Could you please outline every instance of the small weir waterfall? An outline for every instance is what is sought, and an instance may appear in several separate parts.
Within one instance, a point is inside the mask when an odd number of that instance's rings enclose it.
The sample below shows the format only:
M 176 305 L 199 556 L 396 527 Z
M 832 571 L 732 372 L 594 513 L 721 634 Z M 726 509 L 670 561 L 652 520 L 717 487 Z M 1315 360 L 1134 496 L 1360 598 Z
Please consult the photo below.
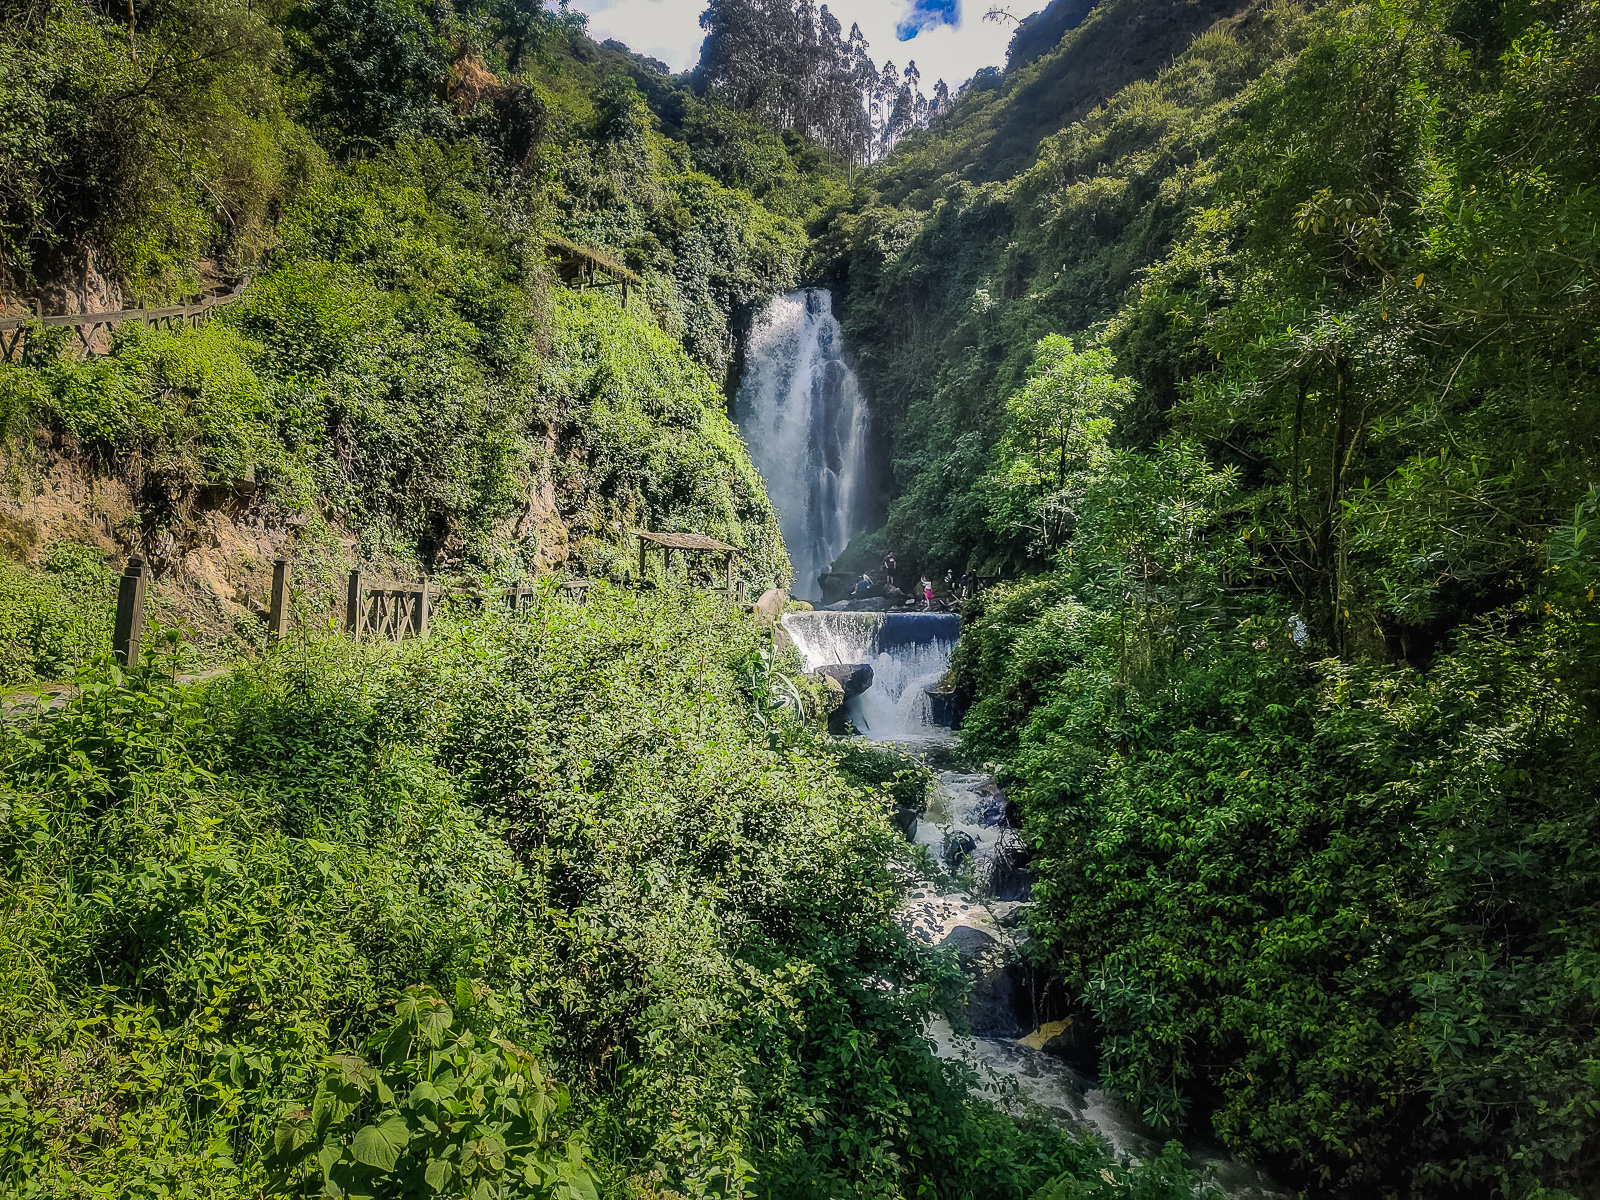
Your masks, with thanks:
M 918 741 L 947 734 L 927 690 L 937 686 L 949 670 L 950 657 L 959 633 L 960 618 L 955 614 L 931 613 L 800 612 L 786 615 L 783 623 L 808 671 L 823 666 L 863 664 L 872 668 L 872 685 L 846 702 L 851 721 L 859 732 L 875 740 Z
M 795 575 L 792 593 L 808 601 L 821 597 L 817 579 L 844 550 L 856 529 L 866 480 L 869 415 L 854 373 L 844 361 L 841 330 L 833 314 L 830 292 L 813 288 L 776 297 L 755 319 L 745 347 L 745 368 L 735 402 L 735 416 L 774 504 Z

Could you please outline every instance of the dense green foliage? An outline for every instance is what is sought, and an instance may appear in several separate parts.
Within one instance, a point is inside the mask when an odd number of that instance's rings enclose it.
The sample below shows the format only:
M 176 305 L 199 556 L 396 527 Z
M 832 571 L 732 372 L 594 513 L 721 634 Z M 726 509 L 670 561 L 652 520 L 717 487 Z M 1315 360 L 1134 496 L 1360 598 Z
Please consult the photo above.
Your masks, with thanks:
M 111 575 L 98 552 L 68 543 L 58 543 L 45 552 L 40 572 L 29 572 L 9 561 L 0 566 L 4 574 L 0 587 L 0 679 L 10 682 L 69 679 L 78 669 L 110 649 L 112 612 L 106 600 L 112 585 Z
M 1145 7 L 1108 4 L 1048 56 L 973 95 L 869 178 L 818 246 L 845 291 L 845 322 L 872 388 L 889 409 L 898 497 L 881 540 L 920 565 L 1028 576 L 969 605 L 957 667 L 973 701 L 964 733 L 970 752 L 1003 762 L 1038 850 L 1034 944 L 1100 1026 L 1105 1073 L 1163 1129 L 1202 1128 L 1327 1195 L 1593 1195 L 1600 1169 L 1595 880 L 1600 569 L 1589 541 L 1600 469 L 1597 316 L 1600 40 L 1593 4 L 1264 6 L 1217 25 L 1167 66 L 1036 145 L 1006 139 L 1068 113 L 1023 104 L 1109 20 L 1133 23 Z
M 35 330 L 23 366 L 0 370 L 0 409 L 15 486 L 26 489 L 37 430 L 134 491 L 131 539 L 165 577 L 204 534 L 200 517 L 243 483 L 260 513 L 310 512 L 315 537 L 355 534 L 363 553 L 516 573 L 577 548 L 585 570 L 607 569 L 632 524 L 701 528 L 744 548 L 748 581 L 761 587 L 788 577 L 775 525 L 716 388 L 733 361 L 735 312 L 794 283 L 806 247 L 801 221 L 839 189 L 820 150 L 701 99 L 646 60 L 587 41 L 576 18 L 524 3 L 138 4 L 118 12 L 70 2 L 7 6 L 0 28 L 0 227 L 9 297 L 40 295 L 48 306 L 103 287 L 105 303 L 160 300 L 246 272 L 253 276 L 244 300 L 204 330 L 173 335 L 120 326 L 110 356 L 86 363 L 60 357 L 63 337 Z M 546 246 L 558 234 L 621 260 L 643 277 L 625 306 L 564 296 L 556 287 Z
M 761 635 L 727 602 L 675 591 L 644 598 L 603 587 L 580 606 L 551 594 L 516 617 L 446 618 L 430 640 L 374 649 L 335 640 L 292 645 L 203 688 L 171 686 L 159 664 L 136 679 L 96 678 L 65 711 L 25 728 L 5 726 L 0 848 L 5 920 L 0 923 L 0 1165 L 8 1195 L 261 1194 L 266 1171 L 390 1195 L 461 1193 L 487 1179 L 514 1195 L 622 1196 L 1024 1196 L 1070 1167 L 1076 1196 L 1182 1197 L 1191 1186 L 1170 1161 L 1130 1180 L 1093 1147 L 1044 1126 L 1018 1124 L 968 1093 L 964 1069 L 934 1059 L 920 1026 L 961 987 L 954 966 L 915 948 L 888 918 L 898 898 L 885 793 L 848 785 L 820 737 L 801 726 L 778 738 L 741 682 Z
M 620 50 L 593 46 L 566 17 L 524 5 L 135 6 L 129 15 L 68 3 L 6 9 L 0 110 L 15 116 L 0 147 L 8 290 L 56 299 L 101 271 L 110 301 L 164 297 L 237 272 L 253 273 L 242 299 L 200 329 L 172 333 L 119 325 L 108 355 L 80 360 L 64 354 L 65 330 L 31 332 L 23 362 L 0 367 L 0 416 L 12 486 L 26 496 L 51 453 L 125 486 L 129 509 L 111 536 L 155 565 L 158 580 L 182 578 L 189 553 L 210 543 L 213 514 L 244 497 L 254 522 L 297 527 L 298 558 L 331 581 L 340 538 L 353 538 L 362 559 L 515 576 L 569 561 L 577 571 L 621 576 L 633 528 L 696 529 L 740 546 L 745 581 L 757 590 L 789 578 L 772 512 L 718 389 L 734 357 L 734 313 L 793 283 L 805 248 L 801 221 L 838 188 L 818 148 L 760 127 Z M 96 650 L 38 570 L 51 547 L 29 543 L 0 591 L 7 683 L 67 677 Z M 554 233 L 613 255 L 643 276 L 626 300 L 616 289 L 577 296 L 558 286 L 546 249 Z M 83 596 L 101 610 L 105 590 Z

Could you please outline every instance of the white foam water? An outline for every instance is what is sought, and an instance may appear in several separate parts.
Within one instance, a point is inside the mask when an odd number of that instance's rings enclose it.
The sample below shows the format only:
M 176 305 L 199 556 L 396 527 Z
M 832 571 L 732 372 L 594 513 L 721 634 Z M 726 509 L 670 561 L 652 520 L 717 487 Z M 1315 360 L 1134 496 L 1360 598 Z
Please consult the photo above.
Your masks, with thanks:
M 936 686 L 949 671 L 958 623 L 953 618 L 939 615 L 832 612 L 788 613 L 782 620 L 808 671 L 822 665 L 866 663 L 873 668 L 873 685 L 847 702 L 847 711 L 855 728 L 871 740 L 900 742 L 950 739 L 950 731 L 936 724 L 927 689 Z
M 811 288 L 774 298 L 757 316 L 746 341 L 744 371 L 735 401 L 735 417 L 774 505 L 795 574 L 793 595 L 813 601 L 822 595 L 817 575 L 828 570 L 857 530 L 866 485 L 869 414 L 856 377 L 843 358 L 843 338 L 826 289 Z

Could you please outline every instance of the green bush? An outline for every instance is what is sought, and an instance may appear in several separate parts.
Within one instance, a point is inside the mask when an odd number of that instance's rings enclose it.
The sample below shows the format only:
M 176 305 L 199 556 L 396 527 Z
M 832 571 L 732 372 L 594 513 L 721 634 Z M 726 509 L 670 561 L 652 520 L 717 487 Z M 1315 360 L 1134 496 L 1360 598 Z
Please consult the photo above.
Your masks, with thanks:
M 1325 1167 L 1341 1193 L 1409 1187 L 1430 1195 L 1463 1178 L 1520 1195 L 1537 1184 L 1581 1194 L 1591 1173 L 1600 1105 L 1596 1076 L 1593 886 L 1600 859 L 1586 798 L 1599 781 L 1585 709 L 1552 664 L 1579 646 L 1566 621 L 1516 637 L 1485 629 L 1436 661 L 1428 673 L 1321 662 L 1295 645 L 1287 611 L 1268 604 L 1125 685 L 1118 622 L 1084 606 L 1055 578 L 991 594 L 969 618 L 958 662 L 979 696 L 963 727 L 969 750 L 1003 759 L 1037 853 L 1032 931 L 1103 1030 L 1102 1069 L 1158 1129 L 1208 1123 L 1229 1143 L 1306 1174 Z
M 96 658 L 110 652 L 114 602 L 114 579 L 99 550 L 61 541 L 49 547 L 43 555 L 41 572 L 34 572 L 17 563 L 0 561 L 0 686 L 67 680 Z
M 610 1195 L 711 1194 L 1025 1196 L 1069 1168 L 1100 1196 L 1128 1194 L 1102 1148 L 1005 1116 L 968 1092 L 968 1073 L 935 1058 L 921 1028 L 964 986 L 955 967 L 914 947 L 889 919 L 900 893 L 886 862 L 898 843 L 877 795 L 849 786 L 823 742 L 803 729 L 776 749 L 735 669 L 762 636 L 731 604 L 673 588 L 643 597 L 597 585 L 583 605 L 549 594 L 517 616 L 441 617 L 431 639 L 389 646 L 299 642 L 203 687 L 172 687 L 158 665 L 119 682 L 90 680 L 68 708 L 26 727 L 1 726 L 0 870 L 8 912 L 0 938 L 0 1160 L 6 1190 L 86 1197 L 189 1187 L 201 1195 L 260 1190 L 269 1166 L 394 1195 L 449 1168 L 448 1188 L 499 1178 L 510 1194 L 583 1193 L 584 1170 Z M 384 1006 L 413 986 L 396 1017 Z

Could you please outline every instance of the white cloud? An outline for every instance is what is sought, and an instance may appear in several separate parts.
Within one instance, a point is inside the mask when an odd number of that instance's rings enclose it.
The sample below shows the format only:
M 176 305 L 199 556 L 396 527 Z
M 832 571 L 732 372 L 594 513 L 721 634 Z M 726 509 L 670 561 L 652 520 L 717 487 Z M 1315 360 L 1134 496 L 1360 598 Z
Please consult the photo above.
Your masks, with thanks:
M 831 0 L 829 7 L 847 31 L 852 22 L 859 24 L 877 64 L 891 59 L 901 71 L 913 59 L 922 75 L 924 92 L 930 92 L 936 80 L 942 77 L 953 91 L 982 66 L 1001 66 L 1014 25 L 983 21 L 988 0 L 963 0 L 960 24 L 927 30 L 902 43 L 895 36 L 895 29 L 911 8 L 910 0 Z M 613 37 L 636 52 L 659 58 L 676 71 L 689 70 L 697 61 L 704 34 L 698 23 L 705 0 L 574 0 L 574 6 L 589 16 L 589 33 L 597 42 Z M 1010 9 L 1018 17 L 1044 6 L 1041 0 L 1024 0 Z

